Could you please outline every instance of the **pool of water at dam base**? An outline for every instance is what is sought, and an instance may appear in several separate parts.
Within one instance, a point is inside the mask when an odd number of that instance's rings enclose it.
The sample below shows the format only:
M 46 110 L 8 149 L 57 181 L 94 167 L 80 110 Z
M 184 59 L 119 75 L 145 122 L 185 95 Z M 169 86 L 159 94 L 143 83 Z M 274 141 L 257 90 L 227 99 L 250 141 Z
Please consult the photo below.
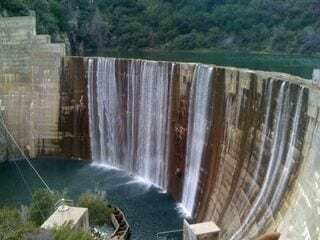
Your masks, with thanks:
M 54 190 L 66 190 L 69 198 L 76 200 L 83 193 L 89 191 L 104 191 L 108 200 L 113 204 L 118 206 L 125 212 L 132 229 L 131 240 L 149 240 L 156 239 L 156 234 L 159 232 L 182 229 L 183 217 L 177 205 L 174 201 L 168 194 L 153 186 L 147 184 L 123 171 L 118 170 L 77 161 L 52 158 L 33 161 L 35 167 L 46 180 L 50 187 Z M 31 196 L 18 173 L 14 164 L 9 162 L 0 165 L 0 205 L 18 205 L 30 203 Z M 18 162 L 25 177 L 32 189 L 40 188 L 40 182 L 32 172 L 25 162 Z

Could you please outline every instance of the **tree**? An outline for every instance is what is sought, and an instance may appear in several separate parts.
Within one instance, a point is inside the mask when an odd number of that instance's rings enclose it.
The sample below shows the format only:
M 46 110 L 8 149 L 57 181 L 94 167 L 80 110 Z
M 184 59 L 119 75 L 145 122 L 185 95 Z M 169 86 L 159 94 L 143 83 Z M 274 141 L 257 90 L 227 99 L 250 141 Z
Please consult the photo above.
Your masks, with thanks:
M 311 53 L 319 52 L 318 47 L 311 51 L 317 42 L 317 36 L 308 34 L 302 41 L 303 29 L 310 27 L 319 33 L 320 27 L 320 4 L 315 0 L 214 0 L 107 0 L 2 0 L 0 4 L 0 12 L 1 16 L 29 15 L 31 10 L 37 13 L 37 21 L 38 33 L 51 34 L 53 41 L 65 41 L 70 42 L 72 55 L 83 55 L 89 52 L 97 55 L 105 50 L 112 49 L 141 49 L 171 47 L 177 49 L 214 48 L 233 48 L 237 49 Z M 212 33 L 214 28 L 219 29 L 220 36 Z M 67 34 L 68 40 L 64 39 Z M 283 34 L 277 30 L 281 29 Z
M 80 197 L 78 206 L 79 205 L 81 207 L 88 208 L 90 221 L 91 224 L 101 226 L 107 223 L 109 223 L 110 219 L 110 216 L 112 212 L 112 208 L 111 207 L 105 199 L 103 195 L 98 193 L 85 193 Z
M 30 208 L 30 215 L 31 221 L 32 221 L 38 226 L 39 226 L 53 213 L 55 209 L 55 205 L 58 201 L 58 200 L 62 198 L 62 194 L 51 192 L 47 190 L 43 189 L 40 189 L 35 191 L 32 195 L 32 202 Z
M 85 45 L 92 49 L 90 50 L 96 52 L 100 52 L 109 47 L 110 47 L 111 43 L 111 36 L 110 27 L 107 19 L 102 16 L 100 12 L 101 11 L 96 11 L 94 16 L 90 24 L 90 26 L 88 30 L 88 43 L 89 44 Z

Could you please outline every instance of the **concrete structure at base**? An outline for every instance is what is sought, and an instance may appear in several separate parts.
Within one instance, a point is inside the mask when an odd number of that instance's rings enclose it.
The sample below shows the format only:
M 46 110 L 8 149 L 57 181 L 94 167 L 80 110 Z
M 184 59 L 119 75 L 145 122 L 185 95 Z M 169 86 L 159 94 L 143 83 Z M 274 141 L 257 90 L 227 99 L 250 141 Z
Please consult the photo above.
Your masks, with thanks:
M 186 221 L 184 221 L 184 229 L 183 240 L 218 240 L 220 236 L 220 228 L 213 222 L 212 221 L 195 224 L 190 224 Z
M 42 224 L 41 228 L 46 229 L 51 229 L 57 227 L 64 226 L 62 225 L 70 223 L 72 228 L 75 229 L 81 229 L 87 231 L 89 231 L 89 219 L 88 210 L 87 208 L 83 208 L 66 206 L 61 206 Z

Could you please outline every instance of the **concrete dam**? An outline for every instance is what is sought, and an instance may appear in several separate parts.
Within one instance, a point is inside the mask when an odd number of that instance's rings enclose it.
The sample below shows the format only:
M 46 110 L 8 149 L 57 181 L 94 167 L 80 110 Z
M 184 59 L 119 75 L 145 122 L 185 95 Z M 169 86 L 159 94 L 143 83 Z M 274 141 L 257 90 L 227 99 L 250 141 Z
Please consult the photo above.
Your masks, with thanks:
M 8 19 L 0 27 L 4 36 L 10 37 L 0 43 L 1 73 L 0 99 L 6 110 L 5 120 L 23 149 L 31 156 L 53 155 L 92 161 L 98 164 L 105 164 L 125 170 L 136 175 L 170 193 L 196 222 L 212 220 L 222 229 L 221 239 L 253 239 L 265 232 L 281 232 L 281 239 L 320 239 L 320 89 L 308 80 L 286 74 L 256 71 L 196 63 L 163 62 L 142 60 L 93 57 L 65 57 L 63 44 L 51 44 L 49 39 L 35 34 L 35 19 L 27 16 L 22 22 L 19 18 Z M 1 152 L 4 160 L 5 151 L 3 146 Z M 17 28 L 14 35 L 11 24 Z M 17 22 L 31 27 L 19 26 Z

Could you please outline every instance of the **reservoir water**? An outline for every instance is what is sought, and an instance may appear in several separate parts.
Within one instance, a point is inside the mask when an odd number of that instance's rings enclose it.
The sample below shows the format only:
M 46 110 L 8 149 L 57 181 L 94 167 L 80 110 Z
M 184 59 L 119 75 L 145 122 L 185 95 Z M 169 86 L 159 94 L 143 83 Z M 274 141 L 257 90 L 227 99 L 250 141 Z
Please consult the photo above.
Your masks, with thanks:
M 129 58 L 138 58 L 151 60 L 164 61 L 195 62 L 225 66 L 229 66 L 259 70 L 281 72 L 287 73 L 299 76 L 304 78 L 311 79 L 313 69 L 320 68 L 320 58 L 315 56 L 275 54 L 269 54 L 253 53 L 242 51 L 206 51 L 170 51 L 127 51 L 123 52 L 117 51 L 110 51 L 99 53 L 99 56 Z

